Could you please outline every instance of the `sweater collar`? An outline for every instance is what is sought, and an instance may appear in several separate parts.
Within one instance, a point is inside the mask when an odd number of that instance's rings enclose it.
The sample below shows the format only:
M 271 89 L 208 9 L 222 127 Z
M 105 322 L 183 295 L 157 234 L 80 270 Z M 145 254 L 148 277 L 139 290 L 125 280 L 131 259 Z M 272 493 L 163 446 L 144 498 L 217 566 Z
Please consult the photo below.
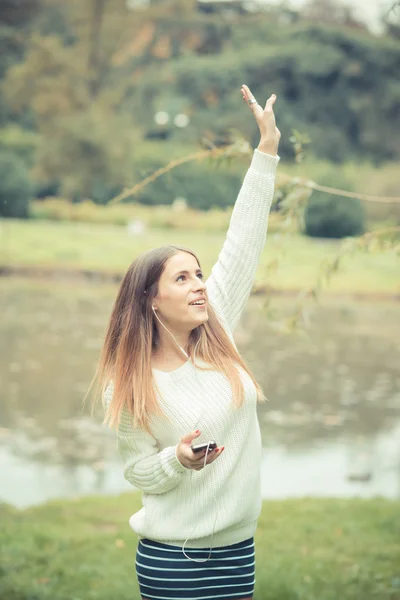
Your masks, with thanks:
M 154 376 L 157 380 L 166 382 L 177 381 L 189 375 L 193 371 L 194 367 L 190 359 L 189 359 L 175 370 L 168 372 L 158 370 L 153 368 L 152 371 Z M 203 366 L 208 364 L 200 358 L 196 357 L 195 360 L 196 364 Z

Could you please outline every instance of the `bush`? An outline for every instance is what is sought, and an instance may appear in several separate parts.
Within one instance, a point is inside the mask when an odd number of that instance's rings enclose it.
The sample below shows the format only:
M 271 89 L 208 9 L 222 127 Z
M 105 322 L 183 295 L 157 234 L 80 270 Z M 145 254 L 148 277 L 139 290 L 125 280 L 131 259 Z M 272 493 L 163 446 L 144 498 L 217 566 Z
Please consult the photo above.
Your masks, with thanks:
M 313 237 L 336 238 L 340 238 L 362 234 L 365 230 L 365 212 L 360 200 L 356 199 L 330 195 L 319 193 L 314 193 L 307 206 L 305 213 L 305 230 L 306 234 Z
M 239 161 L 235 161 L 236 170 L 226 165 L 221 165 L 216 169 L 206 162 L 200 162 L 188 163 L 175 168 L 171 171 L 152 182 L 144 188 L 135 196 L 135 200 L 145 205 L 151 206 L 172 204 L 176 197 L 185 197 L 189 207 L 202 211 L 217 208 L 225 209 L 233 206 L 240 189 L 246 166 L 244 162 L 240 166 Z M 136 162 L 134 167 L 136 181 L 140 181 L 161 167 L 166 165 L 168 160 L 165 156 L 162 161 L 155 157 L 151 158 L 142 158 Z
M 54 221 L 71 221 L 104 224 L 109 224 L 126 226 L 130 221 L 137 219 L 141 221 L 150 229 L 164 229 L 200 231 L 209 234 L 215 232 L 227 232 L 232 211 L 232 206 L 225 209 L 216 208 L 205 211 L 189 208 L 182 211 L 176 211 L 169 205 L 146 206 L 141 204 L 131 203 L 120 203 L 110 206 L 104 206 L 98 205 L 89 200 L 78 203 L 73 203 L 61 198 L 47 198 L 43 200 L 32 200 L 31 205 L 31 218 Z M 278 231 L 282 226 L 282 217 L 277 213 L 270 213 L 268 228 L 269 233 Z
M 27 168 L 31 168 L 34 164 L 36 151 L 39 144 L 40 137 L 37 133 L 30 131 L 24 129 L 18 125 L 14 124 L 10 124 L 0 130 L 0 152 L 9 152 L 19 157 L 23 162 Z
M 22 160 L 14 154 L 2 152 L 0 150 L 0 215 L 5 217 L 24 218 L 29 217 L 29 204 L 32 194 L 33 187 L 27 170 Z
M 305 224 L 305 234 L 313 237 L 334 238 L 340 238 L 362 234 L 365 230 L 366 214 L 362 202 L 358 199 L 329 194 L 325 192 L 314 191 L 307 205 L 304 216 Z M 340 169 L 334 168 L 327 166 L 325 170 L 320 175 L 318 179 L 318 183 L 341 190 L 352 191 L 354 187 L 352 181 L 347 178 Z
M 90 198 L 100 204 L 104 204 L 121 191 L 125 183 L 130 180 L 132 172 L 132 159 L 136 141 L 138 146 L 138 135 L 132 128 L 130 117 L 115 114 L 94 104 L 88 108 L 58 119 L 56 124 L 48 135 L 42 136 L 34 172 L 35 178 L 47 187 L 51 194 L 58 194 L 75 202 Z M 57 188 L 50 188 L 58 183 Z

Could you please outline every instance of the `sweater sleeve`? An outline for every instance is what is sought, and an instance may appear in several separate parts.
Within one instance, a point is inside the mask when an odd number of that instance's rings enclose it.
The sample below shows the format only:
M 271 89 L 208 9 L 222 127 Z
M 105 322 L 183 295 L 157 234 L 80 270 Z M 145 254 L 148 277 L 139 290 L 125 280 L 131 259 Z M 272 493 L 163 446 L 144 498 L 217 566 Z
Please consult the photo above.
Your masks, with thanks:
M 160 450 L 154 437 L 148 433 L 138 428 L 134 429 L 131 417 L 126 410 L 123 410 L 117 433 L 117 446 L 124 463 L 124 477 L 130 484 L 146 493 L 155 494 L 161 494 L 169 491 L 177 486 L 181 482 L 183 475 L 187 470 L 185 466 L 181 464 L 176 455 L 177 446 L 169 446 Z M 112 381 L 106 389 L 103 399 L 103 404 L 106 410 L 111 402 L 114 387 Z
M 261 253 L 265 244 L 269 213 L 273 197 L 276 170 L 280 157 L 267 154 L 255 149 L 250 166 L 246 174 L 232 213 L 229 227 L 223 247 L 206 283 L 208 299 L 217 313 L 221 316 L 229 330 L 233 332 L 238 322 L 250 294 Z

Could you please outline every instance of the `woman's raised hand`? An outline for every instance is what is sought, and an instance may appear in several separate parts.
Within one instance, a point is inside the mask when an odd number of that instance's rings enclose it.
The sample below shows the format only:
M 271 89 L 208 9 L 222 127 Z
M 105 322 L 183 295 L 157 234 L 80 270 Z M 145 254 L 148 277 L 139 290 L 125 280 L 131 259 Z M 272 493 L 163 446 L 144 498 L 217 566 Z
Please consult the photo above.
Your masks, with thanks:
M 206 450 L 198 453 L 194 453 L 191 448 L 192 442 L 194 439 L 200 435 L 200 431 L 194 431 L 184 435 L 177 447 L 176 451 L 176 455 L 180 463 L 188 469 L 201 470 L 204 466 Z M 218 447 L 214 450 L 209 450 L 206 461 L 206 465 L 210 464 L 223 452 L 223 447 Z
M 255 99 L 248 86 L 243 84 L 241 90 L 243 100 L 247 102 L 252 111 L 260 130 L 260 135 L 261 137 L 258 149 L 266 153 L 277 155 L 278 148 L 281 135 L 280 131 L 276 126 L 275 117 L 273 109 L 273 106 L 276 100 L 276 95 L 272 94 L 268 99 L 263 109 L 257 102 L 248 103 Z

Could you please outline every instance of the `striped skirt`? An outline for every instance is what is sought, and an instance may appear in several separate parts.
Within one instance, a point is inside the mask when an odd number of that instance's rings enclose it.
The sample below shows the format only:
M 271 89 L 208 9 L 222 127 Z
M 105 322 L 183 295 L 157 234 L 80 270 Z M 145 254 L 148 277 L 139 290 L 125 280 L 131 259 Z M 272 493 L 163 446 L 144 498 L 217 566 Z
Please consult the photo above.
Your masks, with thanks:
M 165 544 L 145 538 L 139 540 L 136 556 L 136 571 L 141 595 L 144 600 L 239 600 L 251 597 L 254 593 L 255 573 L 255 553 L 254 536 L 244 541 L 227 546 L 212 549 L 210 559 L 203 563 L 194 562 L 185 556 L 180 547 Z M 194 549 L 185 547 L 185 552 L 188 556 L 199 559 L 206 559 L 209 554 L 209 548 Z

